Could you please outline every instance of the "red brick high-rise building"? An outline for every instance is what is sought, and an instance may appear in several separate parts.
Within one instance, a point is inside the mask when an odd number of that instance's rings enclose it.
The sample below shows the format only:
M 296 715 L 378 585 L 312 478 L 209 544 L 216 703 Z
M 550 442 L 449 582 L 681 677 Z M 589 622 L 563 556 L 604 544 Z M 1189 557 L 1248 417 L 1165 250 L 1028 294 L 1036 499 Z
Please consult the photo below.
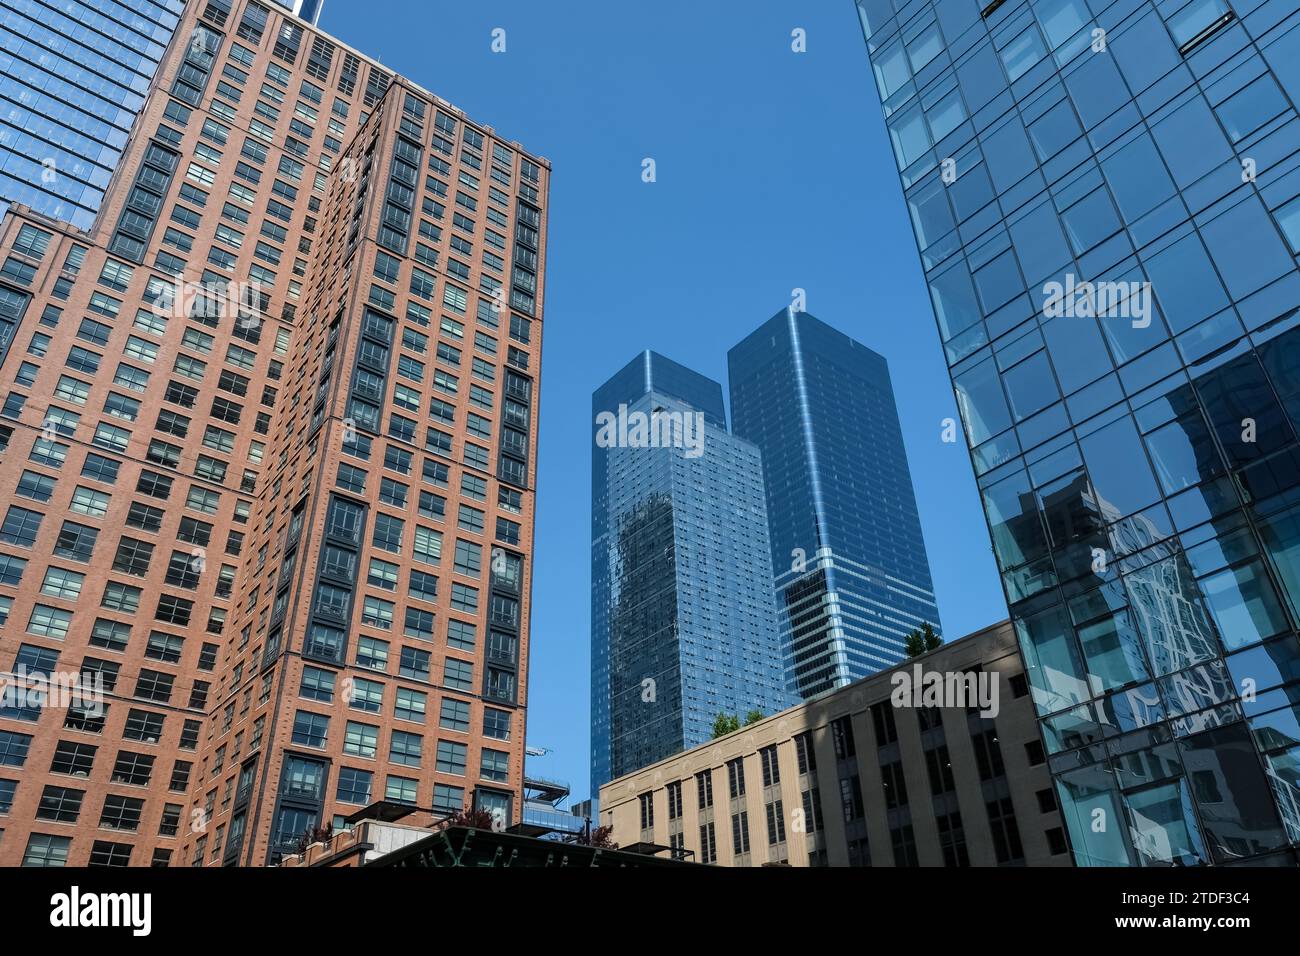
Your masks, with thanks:
M 447 103 L 289 15 L 251 0 L 209 0 L 189 5 L 135 127 L 94 229 L 85 234 L 15 207 L 0 226 L 0 445 L 0 619 L 0 669 L 103 680 L 102 712 L 11 693 L 0 710 L 0 865 L 266 865 L 297 845 L 303 834 L 384 798 L 450 813 L 472 804 L 517 823 L 522 775 L 548 166 Z

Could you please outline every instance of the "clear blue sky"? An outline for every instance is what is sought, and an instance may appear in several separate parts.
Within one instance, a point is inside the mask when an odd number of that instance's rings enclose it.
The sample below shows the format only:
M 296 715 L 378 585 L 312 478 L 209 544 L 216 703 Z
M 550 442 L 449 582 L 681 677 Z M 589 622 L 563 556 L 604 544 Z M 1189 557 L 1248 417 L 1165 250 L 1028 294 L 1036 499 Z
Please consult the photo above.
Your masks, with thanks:
M 1006 616 L 965 445 L 940 442 L 940 420 L 957 414 L 852 0 L 756 0 L 746 4 L 675 0 L 611 3 L 594 0 L 327 0 L 321 26 L 552 162 L 541 394 L 541 422 L 527 741 L 554 750 L 532 768 L 572 782 L 575 800 L 587 796 L 589 730 L 590 392 L 641 350 L 650 347 L 725 383 L 726 350 L 786 304 L 796 286 L 808 290 L 807 310 L 884 355 L 890 363 L 943 625 L 952 639 Z M 806 30 L 807 53 L 791 52 L 791 30 Z M 641 182 L 642 159 L 656 160 L 657 183 Z M 506 30 L 506 53 L 491 52 L 491 31 Z

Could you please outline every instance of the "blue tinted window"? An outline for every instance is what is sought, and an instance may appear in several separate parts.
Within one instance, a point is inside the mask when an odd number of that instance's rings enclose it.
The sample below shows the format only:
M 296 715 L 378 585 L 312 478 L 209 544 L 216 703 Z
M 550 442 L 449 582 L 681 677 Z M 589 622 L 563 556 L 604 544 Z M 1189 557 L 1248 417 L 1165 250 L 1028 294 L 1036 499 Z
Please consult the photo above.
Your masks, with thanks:
M 1044 325 L 1043 332 L 1062 386 L 1067 394 L 1085 385 L 1111 370 L 1112 364 L 1098 328 L 1098 320 L 1087 316 L 1061 316 Z
M 1159 495 L 1135 427 L 1131 419 L 1124 418 L 1079 441 L 1094 486 L 1100 499 L 1099 504 L 1106 513 L 1115 517 L 1130 514 L 1152 503 Z
M 1175 41 L 1180 47 L 1196 37 L 1211 26 L 1228 12 L 1229 8 L 1225 0 L 1194 0 L 1168 19 L 1169 30 Z
M 1228 301 L 1198 236 L 1190 235 L 1145 262 L 1146 269 L 1171 328 L 1176 332 L 1183 331 L 1227 305 Z
M 981 316 L 968 270 L 963 262 L 959 261 L 952 267 L 930 280 L 931 296 L 938 321 L 945 341 L 978 322 Z
M 1081 0 L 1040 0 L 1034 6 L 1034 10 L 1048 37 L 1051 47 L 1055 50 L 1078 32 L 1091 18 L 1086 6 Z
M 922 248 L 926 247 L 952 230 L 954 223 L 946 194 L 947 188 L 940 178 L 932 178 L 924 185 L 913 190 L 907 199 L 916 232 Z
M 1265 74 L 1217 107 L 1217 112 L 1232 141 L 1237 142 L 1289 108 L 1286 99 L 1275 80 L 1269 74 Z
M 1021 266 L 1028 282 L 1036 283 L 1069 263 L 1071 257 L 1053 207 L 1050 202 L 1045 202 L 1009 228 Z
M 1296 198 L 1275 211 L 1274 215 L 1282 229 L 1294 253 L 1300 254 L 1300 198 Z
M 946 136 L 960 125 L 966 117 L 965 111 L 958 91 L 954 90 L 929 109 L 927 116 L 929 120 L 933 138 L 936 142 Z
M 914 106 L 890 122 L 890 130 L 895 150 L 900 166 L 907 166 L 924 154 L 931 144 L 926 127 L 922 110 L 919 106 Z
M 1222 163 L 1233 158 L 1219 125 L 1203 98 L 1198 94 L 1168 117 L 1157 123 L 1153 129 L 1155 140 L 1179 187 L 1186 187 Z
M 1041 36 L 1036 28 L 1031 26 L 1002 49 L 1000 54 L 1009 78 L 1014 81 L 1035 65 L 1047 52 Z
M 1081 255 L 1120 229 L 1120 222 L 1112 201 L 1104 190 L 1096 189 L 1061 215 L 1076 254 Z
M 983 135 L 981 142 L 987 166 L 998 192 L 1004 192 L 1034 169 L 1035 161 L 1023 127 L 1015 117 L 995 131 Z
M 1205 225 L 1202 230 L 1202 235 L 1232 297 L 1238 300 L 1295 268 L 1294 262 L 1282 244 L 1259 200 L 1252 195 L 1244 201 Z
M 975 272 L 975 280 L 980 299 L 986 311 L 992 311 L 1023 291 L 1024 285 L 1020 277 L 1014 255 L 1009 249 Z
M 1029 126 L 1029 133 L 1040 159 L 1046 160 L 1077 139 L 1082 132 L 1069 99 L 1064 99 Z
M 1003 380 L 1017 421 L 1022 421 L 1056 401 L 1060 396 L 1045 350 L 1040 352 L 1003 373 Z
M 978 444 L 1006 429 L 1012 422 L 999 381 L 995 362 L 991 358 L 953 380 L 958 402 L 972 445 Z
M 1066 75 L 1065 81 L 1085 128 L 1091 129 L 1126 103 L 1129 98 L 1129 93 L 1111 57 L 1095 55 L 1086 58 L 1079 67 Z
M 1131 224 L 1174 194 L 1174 185 L 1150 137 L 1144 134 L 1102 162 L 1102 167 L 1126 221 Z
M 1110 41 L 1109 48 L 1132 92 L 1140 92 L 1182 62 L 1157 13 L 1149 12 L 1141 17 L 1137 22 Z

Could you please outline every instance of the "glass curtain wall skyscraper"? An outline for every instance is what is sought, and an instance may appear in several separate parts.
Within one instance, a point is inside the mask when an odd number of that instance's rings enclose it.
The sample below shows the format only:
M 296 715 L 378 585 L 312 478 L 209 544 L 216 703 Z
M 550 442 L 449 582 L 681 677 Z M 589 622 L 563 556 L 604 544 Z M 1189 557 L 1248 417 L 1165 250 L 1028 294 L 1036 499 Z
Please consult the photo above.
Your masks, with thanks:
M 609 780 L 709 740 L 717 713 L 744 715 L 755 708 L 769 715 L 793 703 L 784 688 L 768 546 L 768 529 L 758 448 L 728 433 L 720 384 L 648 350 L 605 383 L 593 394 L 592 551 L 592 793 Z M 687 421 L 675 434 L 660 424 Z
M 999 564 L 1076 861 L 1082 865 L 1295 864 L 1300 833 L 1300 489 L 1300 273 L 1300 9 L 1260 0 L 1014 0 L 899 3 L 859 0 L 858 9 Z
M 175 30 L 185 0 L 0 0 L 0 202 L 16 202 L 85 230 L 89 230 L 160 61 Z
M 761 448 L 787 684 L 791 692 L 805 698 L 843 685 L 903 660 L 906 634 L 927 622 L 940 630 L 930 573 L 886 359 L 807 313 L 786 309 L 766 322 L 729 352 L 729 376 L 734 432 Z
M 94 221 L 109 181 L 185 5 L 185 0 L 0 0 L 0 204 L 18 201 L 34 211 L 88 230 Z M 313 24 L 318 24 L 325 0 L 271 0 L 272 5 Z M 214 8 L 229 7 L 227 0 L 215 0 Z

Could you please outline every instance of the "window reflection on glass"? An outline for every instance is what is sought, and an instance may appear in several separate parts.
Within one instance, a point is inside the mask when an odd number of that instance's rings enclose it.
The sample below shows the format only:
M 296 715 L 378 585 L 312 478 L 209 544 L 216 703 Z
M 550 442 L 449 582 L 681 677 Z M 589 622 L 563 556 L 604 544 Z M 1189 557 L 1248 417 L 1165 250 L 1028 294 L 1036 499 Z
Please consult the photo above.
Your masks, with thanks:
M 1229 12 L 1228 4 L 1223 0 L 1193 0 L 1186 7 L 1168 18 L 1167 22 L 1171 33 L 1175 41 L 1180 47 L 1196 37 Z
M 1270 74 L 1265 74 L 1248 86 L 1219 105 L 1216 110 L 1233 142 L 1239 141 L 1288 108 L 1288 103 L 1277 83 Z
M 964 264 L 960 262 L 930 280 L 931 297 L 944 340 L 948 340 L 979 322 L 981 317 L 970 276 Z
M 1126 575 L 1124 580 L 1135 622 L 1144 644 L 1148 660 L 1157 675 L 1169 674 L 1217 655 L 1217 642 L 1198 595 L 1198 590 L 1183 557 L 1179 555 Z
M 1270 795 L 1270 786 L 1243 723 L 1239 722 L 1180 741 L 1180 748 L 1208 845 L 1217 862 L 1226 863 L 1283 846 L 1286 839 Z
M 1143 866 L 1182 866 L 1201 865 L 1209 862 L 1191 805 L 1191 800 L 1184 780 L 1178 779 L 1140 792 L 1126 794 L 1124 799 L 1133 845 Z
M 1275 793 L 1289 841 L 1300 841 L 1300 746 L 1290 750 L 1267 756 L 1269 781 Z
M 1034 701 L 1040 713 L 1051 713 L 1084 701 L 1091 696 L 1081 658 L 1074 639 L 1073 631 L 1062 609 L 1055 608 L 1015 622 L 1022 652 L 1032 688 Z
M 1199 410 L 1193 407 L 1176 420 L 1145 435 L 1144 440 L 1150 454 L 1163 490 L 1167 494 L 1173 494 L 1222 473 L 1224 467 Z
M 1195 380 L 1198 393 L 1221 445 L 1233 465 L 1242 465 L 1267 455 L 1294 441 L 1294 434 L 1275 396 L 1273 389 L 1258 360 L 1253 354 L 1248 354 Z
M 1114 787 L 1115 776 L 1107 766 L 1094 766 L 1063 774 L 1056 780 L 1061 815 L 1068 829 L 1077 864 L 1081 866 L 1132 866 L 1123 829 L 1124 818 Z
M 1088 667 L 1088 679 L 1093 692 L 1099 694 L 1135 682 L 1145 680 L 1148 676 L 1138 639 L 1126 613 L 1121 612 L 1079 627 L 1079 638 Z
M 1199 582 L 1226 649 L 1233 650 L 1261 641 L 1282 631 L 1286 626 L 1285 616 L 1260 561 L 1254 560 L 1241 566 L 1223 571 L 1203 579 Z
M 1060 396 L 1045 349 L 1003 372 L 1003 379 L 1016 421 L 1022 421 L 1056 401 Z
M 972 445 L 977 445 L 1006 429 L 1012 422 L 998 377 L 995 362 L 990 358 L 954 380 L 957 402 Z
M 910 77 L 902 45 L 896 42 L 888 48 L 879 52 L 872 60 L 882 100 L 887 99 L 909 82 Z
M 1160 496 L 1132 419 L 1124 418 L 1080 440 L 1085 461 L 1098 497 L 1098 506 L 1106 520 L 1114 520 L 1139 510 L 1155 501 Z
M 1088 11 L 1082 0 L 1041 0 L 1033 7 L 1054 51 L 1081 29 L 1090 18 Z
M 900 168 L 908 166 L 927 151 L 930 145 L 929 137 L 925 124 L 923 112 L 919 106 L 914 106 L 890 121 L 889 127 L 895 151 Z
M 1031 27 L 1001 50 L 1001 56 L 1009 78 L 1014 81 L 1035 65 L 1047 52 L 1038 30 Z
M 1300 505 L 1260 520 L 1259 527 L 1270 562 L 1282 585 L 1294 619 L 1300 616 Z
M 965 110 L 958 91 L 954 90 L 929 109 L 928 116 L 933 140 L 937 142 L 957 128 L 966 118 Z
M 921 34 L 908 45 L 908 53 L 913 71 L 919 71 L 943 51 L 943 39 L 936 24 L 932 23 L 923 30 Z
M 1274 212 L 1274 216 L 1284 233 L 1293 253 L 1300 254 L 1300 197 L 1286 204 Z

